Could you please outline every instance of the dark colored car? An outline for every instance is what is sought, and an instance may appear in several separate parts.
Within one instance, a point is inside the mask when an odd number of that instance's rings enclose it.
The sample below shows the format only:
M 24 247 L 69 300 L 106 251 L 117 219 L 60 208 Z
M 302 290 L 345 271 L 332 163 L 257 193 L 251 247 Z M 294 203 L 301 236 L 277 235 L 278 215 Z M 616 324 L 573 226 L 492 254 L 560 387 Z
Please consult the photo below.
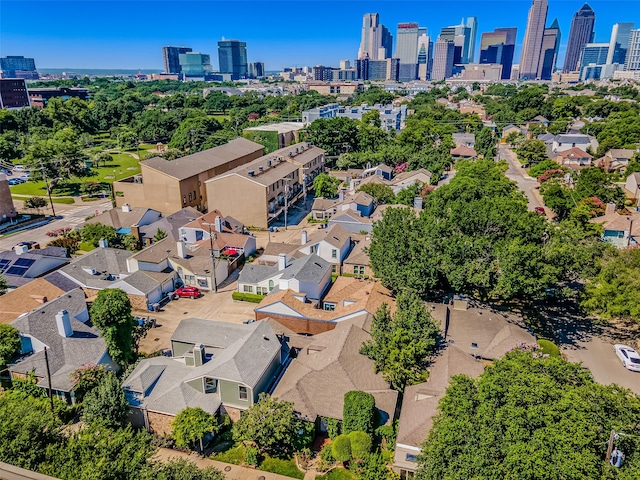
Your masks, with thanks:
M 184 298 L 198 298 L 201 294 L 200 290 L 196 287 L 188 286 L 184 286 L 186 287 L 181 287 L 176 290 L 173 294 L 173 299 Z

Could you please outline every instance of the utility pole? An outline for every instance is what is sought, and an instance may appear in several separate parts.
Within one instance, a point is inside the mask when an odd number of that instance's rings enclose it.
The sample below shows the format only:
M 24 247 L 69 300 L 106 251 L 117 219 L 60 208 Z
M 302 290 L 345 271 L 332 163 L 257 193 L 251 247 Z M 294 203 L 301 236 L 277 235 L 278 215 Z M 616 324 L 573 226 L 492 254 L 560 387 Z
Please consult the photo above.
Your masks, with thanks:
M 210 239 L 210 253 L 212 265 L 213 273 L 213 289 L 214 293 L 217 293 L 217 286 L 216 271 L 213 240 L 214 240 L 212 229 L 212 223 L 202 223 L 209 227 Z
M 52 203 L 51 189 L 49 186 L 48 180 L 46 174 L 44 166 L 42 159 L 40 159 L 40 164 L 47 191 L 52 211 L 52 215 L 55 217 L 56 216 L 53 201 Z
M 52 385 L 50 367 L 48 356 L 48 350 L 46 346 L 44 349 L 44 354 L 47 374 L 48 380 L 48 394 L 50 402 L 50 405 L 52 413 L 54 412 L 54 407 L 52 389 Z
M 284 218 L 284 222 L 285 232 L 287 229 L 287 223 L 288 203 L 288 180 L 290 179 L 285 179 L 285 199 Z
M 610 461 L 613 448 L 614 440 L 615 440 L 616 432 L 612 430 L 609 438 L 605 461 L 608 462 Z

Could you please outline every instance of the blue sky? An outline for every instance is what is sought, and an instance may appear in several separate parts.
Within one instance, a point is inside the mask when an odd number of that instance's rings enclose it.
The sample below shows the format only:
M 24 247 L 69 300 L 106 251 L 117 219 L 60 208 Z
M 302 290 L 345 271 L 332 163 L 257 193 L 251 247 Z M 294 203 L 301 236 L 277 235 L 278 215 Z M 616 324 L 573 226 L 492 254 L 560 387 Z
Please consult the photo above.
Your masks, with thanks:
M 211 56 L 213 67 L 217 67 L 217 41 L 224 37 L 246 41 L 249 61 L 264 61 L 267 70 L 278 70 L 285 66 L 298 66 L 322 64 L 336 66 L 341 58 L 353 60 L 357 55 L 363 13 L 378 12 L 383 23 L 395 34 L 397 22 L 415 21 L 428 28 L 429 34 L 436 36 L 442 26 L 458 24 L 463 17 L 474 15 L 478 17 L 479 32 L 489 31 L 496 27 L 518 26 L 517 62 L 531 0 L 481 0 L 471 1 L 441 0 L 365 2 L 344 0 L 339 2 L 328 0 L 206 0 L 192 1 L 108 0 L 59 1 L 53 0 L 0 0 L 0 55 L 22 55 L 35 58 L 38 68 L 93 68 L 162 69 L 161 46 L 166 45 L 184 45 Z M 596 41 L 608 41 L 612 25 L 617 22 L 635 22 L 640 29 L 640 0 L 594 0 L 589 3 L 596 13 Z M 558 16 L 562 33 L 562 44 L 558 65 L 562 65 L 572 14 L 582 6 L 582 1 L 550 0 L 547 24 Z

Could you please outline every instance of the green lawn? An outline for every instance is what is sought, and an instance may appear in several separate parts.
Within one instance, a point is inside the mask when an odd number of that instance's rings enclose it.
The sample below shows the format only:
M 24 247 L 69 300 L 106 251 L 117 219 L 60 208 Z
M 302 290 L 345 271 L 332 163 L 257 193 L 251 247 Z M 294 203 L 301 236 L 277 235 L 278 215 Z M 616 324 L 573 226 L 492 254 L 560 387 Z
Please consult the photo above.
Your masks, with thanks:
M 325 475 L 316 477 L 316 479 L 333 480 L 356 480 L 356 477 L 352 473 L 347 470 L 343 468 L 335 468 Z
M 80 194 L 80 186 L 83 181 L 92 181 L 97 182 L 112 183 L 114 179 L 118 180 L 129 177 L 140 172 L 140 168 L 138 160 L 127 154 L 112 154 L 114 161 L 98 168 L 92 168 L 96 175 L 80 179 L 74 177 L 71 182 L 65 182 L 64 188 L 55 188 L 51 194 L 55 196 L 76 196 Z M 11 193 L 14 195 L 37 196 L 46 196 L 46 190 L 44 181 L 30 181 L 18 185 L 10 186 Z
M 272 458 L 267 455 L 258 468 L 260 470 L 300 479 L 304 479 L 304 473 L 300 471 L 297 467 L 294 459 L 284 460 L 282 459 Z
M 238 445 L 227 450 L 211 455 L 211 459 L 218 461 L 237 465 L 241 465 L 245 459 L 245 449 L 243 445 Z
M 75 203 L 73 198 L 65 197 L 52 197 L 52 200 L 54 204 L 73 204 Z M 32 197 L 30 196 L 11 195 L 13 199 L 16 200 L 24 201 Z M 43 192 L 42 197 L 46 198 L 48 200 L 46 196 L 46 192 Z

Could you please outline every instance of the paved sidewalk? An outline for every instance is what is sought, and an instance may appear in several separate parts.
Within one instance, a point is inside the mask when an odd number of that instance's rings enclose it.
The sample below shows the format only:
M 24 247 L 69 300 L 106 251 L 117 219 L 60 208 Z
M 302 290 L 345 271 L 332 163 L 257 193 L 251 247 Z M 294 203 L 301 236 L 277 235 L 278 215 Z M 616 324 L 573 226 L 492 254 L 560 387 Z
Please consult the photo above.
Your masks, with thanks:
M 217 468 L 224 473 L 226 478 L 230 480 L 290 480 L 293 478 L 273 473 L 216 461 L 204 458 L 194 453 L 189 454 L 161 447 L 155 457 L 162 460 L 169 460 L 173 458 L 185 458 L 195 463 L 198 467 L 203 468 L 210 466 Z

